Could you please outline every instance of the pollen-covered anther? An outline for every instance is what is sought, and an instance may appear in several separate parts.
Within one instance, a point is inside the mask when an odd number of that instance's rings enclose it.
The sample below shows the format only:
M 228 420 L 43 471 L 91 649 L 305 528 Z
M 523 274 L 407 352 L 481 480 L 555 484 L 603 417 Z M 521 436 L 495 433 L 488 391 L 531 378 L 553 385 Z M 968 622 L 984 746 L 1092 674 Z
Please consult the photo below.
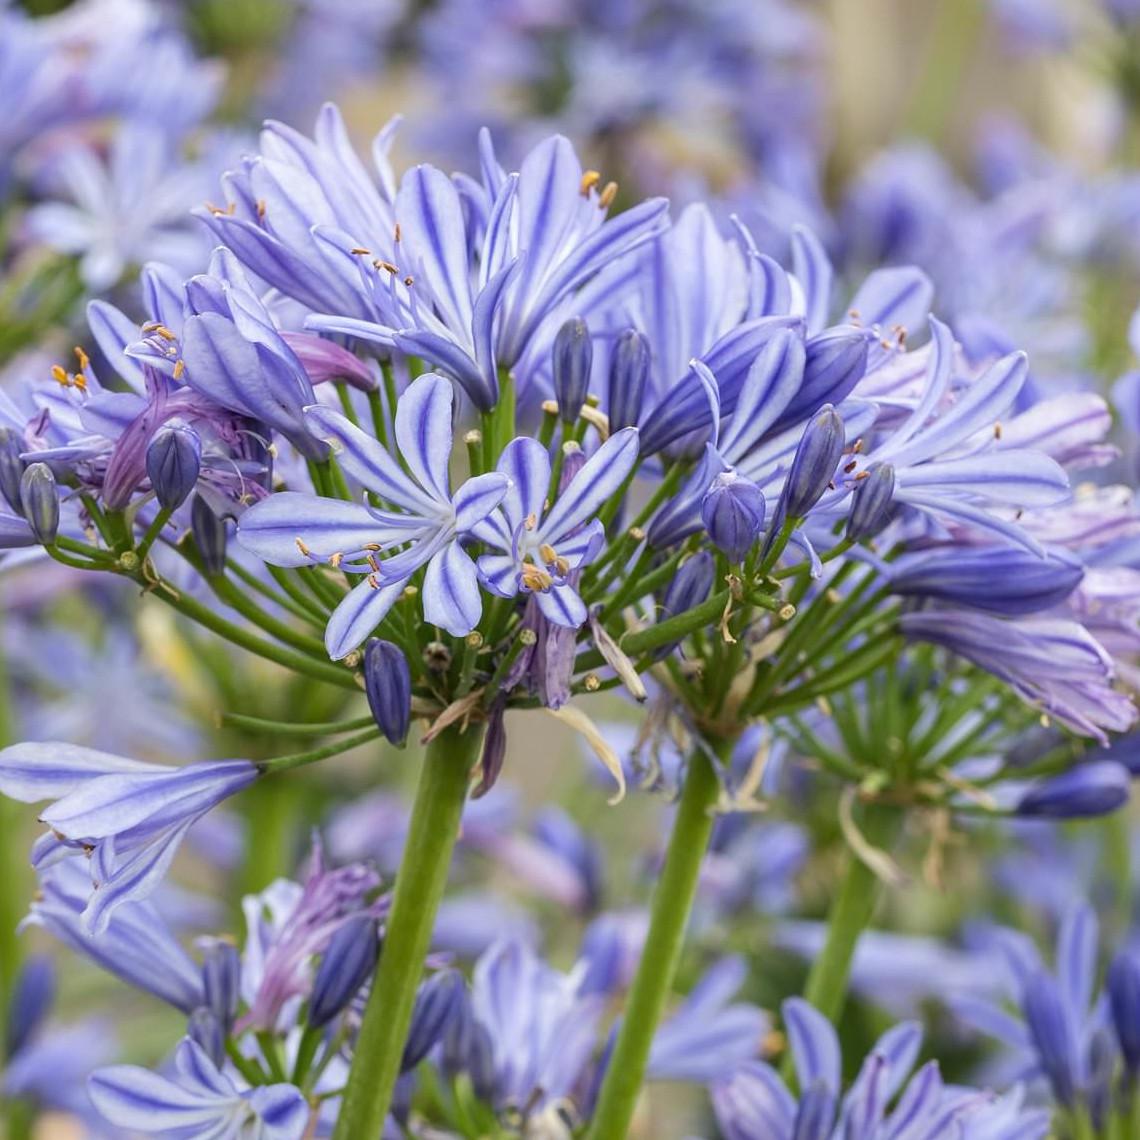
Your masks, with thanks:
M 869 478 L 871 473 L 867 468 L 854 476 L 854 481 L 859 482 Z
M 414 278 L 411 274 L 404 277 L 403 282 L 405 286 L 410 287 L 414 284 Z
M 547 592 L 553 585 L 553 579 L 549 572 L 528 562 L 523 564 L 521 571 L 521 576 L 523 584 L 527 589 L 533 592 Z
M 396 243 L 399 243 L 401 239 L 401 227 L 399 222 L 397 221 L 394 226 L 394 239 Z
M 375 258 L 372 262 L 373 266 L 378 270 L 383 270 L 394 276 L 399 274 L 399 268 L 392 262 L 379 258 Z
M 600 688 L 601 682 L 596 673 L 588 673 L 583 679 L 584 688 L 589 692 L 597 692 Z
M 185 362 L 180 358 L 174 365 L 173 374 L 174 379 L 181 379 L 185 371 Z
M 570 567 L 567 559 L 558 555 L 555 549 L 549 544 L 543 543 L 539 548 L 539 554 L 546 566 L 555 570 L 560 576 L 565 577 L 569 572 Z
M 207 201 L 205 205 L 208 211 L 215 216 L 231 216 L 235 213 L 236 207 L 236 203 L 230 203 L 225 207 L 219 207 Z
M 1000 422 L 995 422 L 993 430 L 994 438 L 1001 441 L 1003 428 Z
M 327 560 L 330 566 L 331 566 L 335 569 L 339 568 L 343 560 L 344 556 L 344 552 L 335 552 L 329 556 Z
M 71 383 L 70 377 L 64 368 L 57 364 L 51 366 L 51 377 L 63 387 L 69 387 Z
M 584 172 L 581 179 L 580 188 L 581 193 L 585 198 L 592 189 L 600 183 L 601 177 L 599 172 L 591 169 Z
M 377 573 L 372 573 L 367 576 L 366 580 L 369 586 L 374 590 L 379 590 L 381 587 L 379 576 Z
M 80 371 L 85 372 L 90 368 L 90 359 L 88 355 L 82 347 L 76 346 L 73 350 L 78 362 Z
M 528 531 L 533 531 L 537 526 L 537 515 L 531 512 L 524 521 L 524 528 Z
M 295 544 L 302 555 L 307 558 L 312 557 L 311 549 L 307 546 L 301 538 L 297 537 L 295 540 Z
M 607 209 L 611 206 L 616 198 L 619 189 L 618 184 L 614 181 L 610 181 L 604 187 L 599 196 L 598 203 L 600 208 Z
M 371 256 L 372 251 L 364 247 L 358 247 L 350 248 L 350 254 L 360 256 Z

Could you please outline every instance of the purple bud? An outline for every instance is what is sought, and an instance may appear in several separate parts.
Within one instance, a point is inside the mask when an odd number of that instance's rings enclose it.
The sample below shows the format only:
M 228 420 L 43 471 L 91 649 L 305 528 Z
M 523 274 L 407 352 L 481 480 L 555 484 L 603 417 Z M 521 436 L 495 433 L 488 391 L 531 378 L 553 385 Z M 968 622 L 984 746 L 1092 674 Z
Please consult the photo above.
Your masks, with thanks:
M 308 1019 L 310 1027 L 319 1028 L 325 1026 L 349 1004 L 374 971 L 380 953 L 380 941 L 376 920 L 369 916 L 359 915 L 345 922 L 333 936 L 322 958 L 314 979 L 309 1006 Z
M 1123 765 L 1111 760 L 1102 760 L 1083 763 L 1060 775 L 1034 785 L 1023 795 L 1016 808 L 1017 815 L 1055 819 L 1087 818 L 1111 813 L 1127 802 L 1130 792 L 1130 773 Z
M 479 767 L 479 782 L 471 793 L 471 799 L 478 799 L 487 794 L 494 786 L 501 771 L 505 757 L 507 739 L 504 720 L 505 700 L 499 699 L 492 704 L 488 717 Z
M 563 445 L 563 464 L 559 478 L 558 495 L 564 494 L 570 483 L 586 464 L 587 458 L 581 446 L 576 441 L 569 441 Z
M 799 442 L 785 485 L 786 513 L 790 518 L 803 518 L 831 486 L 845 446 L 845 428 L 841 418 L 829 403 L 821 408 L 809 421 Z
M 165 426 L 156 433 L 148 446 L 146 454 L 146 471 L 158 501 L 164 509 L 173 511 L 185 501 L 197 482 L 201 465 L 201 439 L 193 429 L 182 426 Z
M 629 426 L 638 426 L 650 363 L 650 351 L 647 339 L 635 329 L 628 329 L 618 337 L 611 356 L 609 382 L 608 414 L 610 430 L 614 432 Z
M 553 388 L 563 423 L 570 424 L 576 423 L 588 393 L 593 352 L 592 343 L 586 321 L 576 317 L 565 322 L 555 337 L 553 349 Z
M 1048 974 L 1041 971 L 1029 979 L 1025 989 L 1023 1003 L 1025 1018 L 1042 1067 L 1058 1102 L 1065 1107 L 1073 1107 L 1079 1085 L 1080 1062 L 1079 1057 L 1080 1043 L 1075 1039 L 1066 1005 L 1054 981 Z
M 203 985 L 206 1006 L 214 1016 L 224 1033 L 228 1033 L 237 1012 L 240 996 L 241 962 L 240 953 L 234 945 L 222 939 L 213 939 L 207 943 L 202 967 Z
M 366 644 L 364 654 L 364 675 L 367 700 L 374 719 L 387 739 L 394 745 L 401 746 L 406 739 L 410 723 L 411 703 L 411 682 L 409 666 L 403 651 L 393 643 L 372 637 Z
M 671 617 L 688 611 L 703 603 L 711 592 L 715 576 L 715 560 L 709 552 L 702 550 L 683 562 L 667 587 L 662 603 L 662 618 Z
M 20 499 L 23 505 L 24 515 L 37 542 L 43 545 L 52 545 L 58 532 L 60 516 L 60 501 L 55 478 L 49 466 L 41 461 L 29 465 L 23 473 L 20 483 Z
M 895 482 L 893 465 L 876 463 L 868 468 L 865 477 L 857 481 L 853 492 L 851 510 L 846 529 L 847 538 L 855 542 L 863 541 L 874 537 L 881 532 L 890 521 Z
M 865 373 L 868 353 L 868 331 L 838 325 L 807 340 L 803 380 L 796 395 L 771 430 L 778 431 L 791 427 L 812 411 L 825 403 L 838 404 L 848 395 Z
M 187 1028 L 187 1035 L 199 1045 L 216 1065 L 221 1066 L 225 1056 L 225 1034 L 215 1014 L 210 1008 L 204 1006 L 196 1009 L 191 1013 Z
M 764 496 L 755 483 L 728 470 L 716 476 L 702 501 L 701 516 L 712 542 L 727 555 L 731 562 L 741 562 L 756 542 L 763 530 L 766 507 Z
M 421 984 L 417 993 L 409 1033 L 402 1058 L 401 1071 L 408 1072 L 418 1065 L 444 1036 L 461 1013 L 466 997 L 466 986 L 462 975 L 456 970 L 448 969 L 440 972 Z
M 5 1057 L 12 1058 L 32 1039 L 50 1009 L 55 994 L 55 972 L 51 960 L 41 953 L 29 957 L 15 978 L 8 1010 L 5 1037 Z
M 23 442 L 18 434 L 10 428 L 0 428 L 0 492 L 13 510 L 19 514 L 23 514 L 20 492 L 20 484 L 24 469 L 24 462 L 20 455 L 24 449 Z
M 533 829 L 535 837 L 545 846 L 558 854 L 576 869 L 584 888 L 583 909 L 587 911 L 595 910 L 601 904 L 602 884 L 602 857 L 598 844 L 567 814 L 557 807 L 549 807 L 539 812 L 534 821 Z
M 219 576 L 224 573 L 225 567 L 227 540 L 227 530 L 226 521 L 215 514 L 213 510 L 201 495 L 195 495 L 191 507 L 191 531 L 207 577 Z
M 465 1072 L 469 1077 L 476 1096 L 487 1103 L 493 1102 L 495 1087 L 494 1047 L 488 1030 L 475 1019 L 469 995 L 464 992 L 443 1039 L 441 1067 L 444 1074 L 453 1078 Z
M 1114 1028 L 1128 1072 L 1134 1079 L 1140 1071 L 1140 961 L 1134 953 L 1124 950 L 1116 955 L 1110 965 L 1107 975 L 1107 989 Z

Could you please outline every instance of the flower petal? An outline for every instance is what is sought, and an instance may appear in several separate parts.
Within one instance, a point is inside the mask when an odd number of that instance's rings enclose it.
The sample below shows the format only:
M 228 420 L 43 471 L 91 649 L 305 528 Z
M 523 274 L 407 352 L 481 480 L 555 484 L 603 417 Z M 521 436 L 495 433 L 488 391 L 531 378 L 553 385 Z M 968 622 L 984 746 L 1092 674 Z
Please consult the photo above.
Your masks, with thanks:
M 480 620 L 482 606 L 475 564 L 456 542 L 451 542 L 428 562 L 423 585 L 423 609 L 425 620 L 442 628 L 454 636 L 461 637 L 470 632 Z

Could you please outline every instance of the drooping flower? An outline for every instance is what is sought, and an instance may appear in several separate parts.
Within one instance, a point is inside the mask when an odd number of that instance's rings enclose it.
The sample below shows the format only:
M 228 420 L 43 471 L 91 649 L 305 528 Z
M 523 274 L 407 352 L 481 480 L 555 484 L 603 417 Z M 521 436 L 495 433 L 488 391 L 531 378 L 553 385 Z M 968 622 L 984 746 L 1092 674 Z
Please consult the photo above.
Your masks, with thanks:
M 383 509 L 296 492 L 276 493 L 245 513 L 238 529 L 239 542 L 266 562 L 283 566 L 303 566 L 324 560 L 365 577 L 336 608 L 325 631 L 330 657 L 341 658 L 361 644 L 384 618 L 416 571 L 427 566 L 422 591 L 425 620 L 462 637 L 479 621 L 481 606 L 475 565 L 459 543 L 507 494 L 507 477 L 496 472 L 470 478 L 452 494 L 448 470 L 452 441 L 452 386 L 442 377 L 428 373 L 416 379 L 399 399 L 395 420 L 396 444 L 411 474 L 378 442 L 336 412 L 317 404 L 305 411 L 309 429 L 331 445 L 344 472 L 392 507 Z
M 602 505 L 621 488 L 637 459 L 637 429 L 626 428 L 607 439 L 560 491 L 549 510 L 545 505 L 550 494 L 551 470 L 548 452 L 535 440 L 520 438 L 506 446 L 497 468 L 511 482 L 499 509 L 472 529 L 473 535 L 503 553 L 483 555 L 478 561 L 479 576 L 486 587 L 501 597 L 513 597 L 520 592 L 532 594 L 544 617 L 557 624 L 575 629 L 587 620 L 586 607 L 568 577 L 593 559 L 605 541 L 604 528 L 596 516 Z
M 37 847 L 34 860 L 40 863 L 66 849 L 86 855 L 91 864 L 92 891 L 84 916 L 92 934 L 105 930 L 116 905 L 147 897 L 162 880 L 189 828 L 213 807 L 253 782 L 260 770 L 247 760 L 204 762 L 178 768 L 123 759 L 69 744 L 29 743 L 10 746 L 0 754 L 0 792 L 25 802 L 55 800 L 40 816 L 52 831 Z

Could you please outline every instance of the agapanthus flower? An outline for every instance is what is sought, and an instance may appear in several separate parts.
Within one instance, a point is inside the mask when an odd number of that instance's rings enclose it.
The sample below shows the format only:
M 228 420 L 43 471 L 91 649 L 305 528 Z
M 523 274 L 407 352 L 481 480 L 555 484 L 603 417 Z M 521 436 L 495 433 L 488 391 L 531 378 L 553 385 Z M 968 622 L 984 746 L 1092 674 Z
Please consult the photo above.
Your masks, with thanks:
M 346 474 L 391 507 L 373 507 L 361 502 L 344 502 L 297 492 L 276 493 L 244 514 L 238 532 L 241 543 L 264 561 L 283 566 L 302 566 L 325 560 L 345 571 L 366 576 L 335 609 L 324 635 L 330 656 L 340 659 L 361 644 L 384 618 L 416 571 L 427 566 L 422 590 L 425 619 L 459 637 L 469 632 L 478 621 L 482 609 L 475 564 L 463 549 L 460 541 L 503 500 L 509 486 L 506 476 L 494 472 L 468 479 L 452 494 L 448 470 L 452 443 L 452 386 L 442 377 L 429 373 L 415 379 L 400 398 L 395 415 L 396 443 L 410 473 L 378 442 L 337 412 L 317 405 L 305 410 L 310 431 L 329 443 Z
M 206 1136 L 239 1136 L 246 1140 L 303 1140 L 312 1112 L 302 1091 L 291 1084 L 276 1084 L 249 1088 L 237 1082 L 241 1079 L 220 1069 L 197 1043 L 187 1037 L 177 1047 L 170 1076 L 126 1064 L 98 1070 L 87 1083 L 92 1103 L 110 1123 L 139 1134 L 188 1139 Z
M 604 528 L 596 516 L 599 508 L 620 489 L 637 458 L 637 429 L 627 427 L 606 440 L 564 487 L 548 510 L 546 504 L 550 492 L 551 468 L 548 451 L 535 440 L 520 438 L 505 447 L 497 469 L 510 483 L 500 507 L 472 529 L 472 536 L 504 553 L 483 555 L 477 562 L 481 582 L 492 592 L 506 598 L 521 592 L 533 594 L 543 615 L 555 624 L 576 628 L 586 622 L 586 607 L 570 580 L 571 573 L 592 561 L 605 542 Z
M 34 858 L 39 863 L 69 851 L 86 856 L 90 861 L 92 884 L 90 902 L 83 915 L 92 934 L 105 930 L 115 906 L 148 896 L 163 878 L 189 828 L 210 809 L 254 782 L 260 771 L 247 760 L 204 762 L 179 768 L 130 760 L 67 744 L 14 744 L 0 753 L 0 791 L 23 802 L 54 801 L 40 817 L 52 830 L 37 847 Z
M 830 1022 L 804 1000 L 793 997 L 782 1008 L 800 1092 L 797 1101 L 773 1069 L 763 1062 L 752 1062 L 714 1084 L 712 1094 L 714 1110 L 726 1140 L 793 1140 L 800 1137 L 844 1136 L 845 1140 L 886 1140 L 904 1135 L 919 1140 L 946 1140 L 950 1137 L 992 1140 L 1041 1140 L 1049 1130 L 1048 1113 L 1022 1108 L 1020 1091 L 1003 1098 L 944 1085 L 937 1062 L 929 1062 L 907 1080 L 920 1048 L 922 1032 L 918 1023 L 903 1023 L 887 1031 L 873 1047 L 851 1088 L 843 1094 L 838 1036 Z

